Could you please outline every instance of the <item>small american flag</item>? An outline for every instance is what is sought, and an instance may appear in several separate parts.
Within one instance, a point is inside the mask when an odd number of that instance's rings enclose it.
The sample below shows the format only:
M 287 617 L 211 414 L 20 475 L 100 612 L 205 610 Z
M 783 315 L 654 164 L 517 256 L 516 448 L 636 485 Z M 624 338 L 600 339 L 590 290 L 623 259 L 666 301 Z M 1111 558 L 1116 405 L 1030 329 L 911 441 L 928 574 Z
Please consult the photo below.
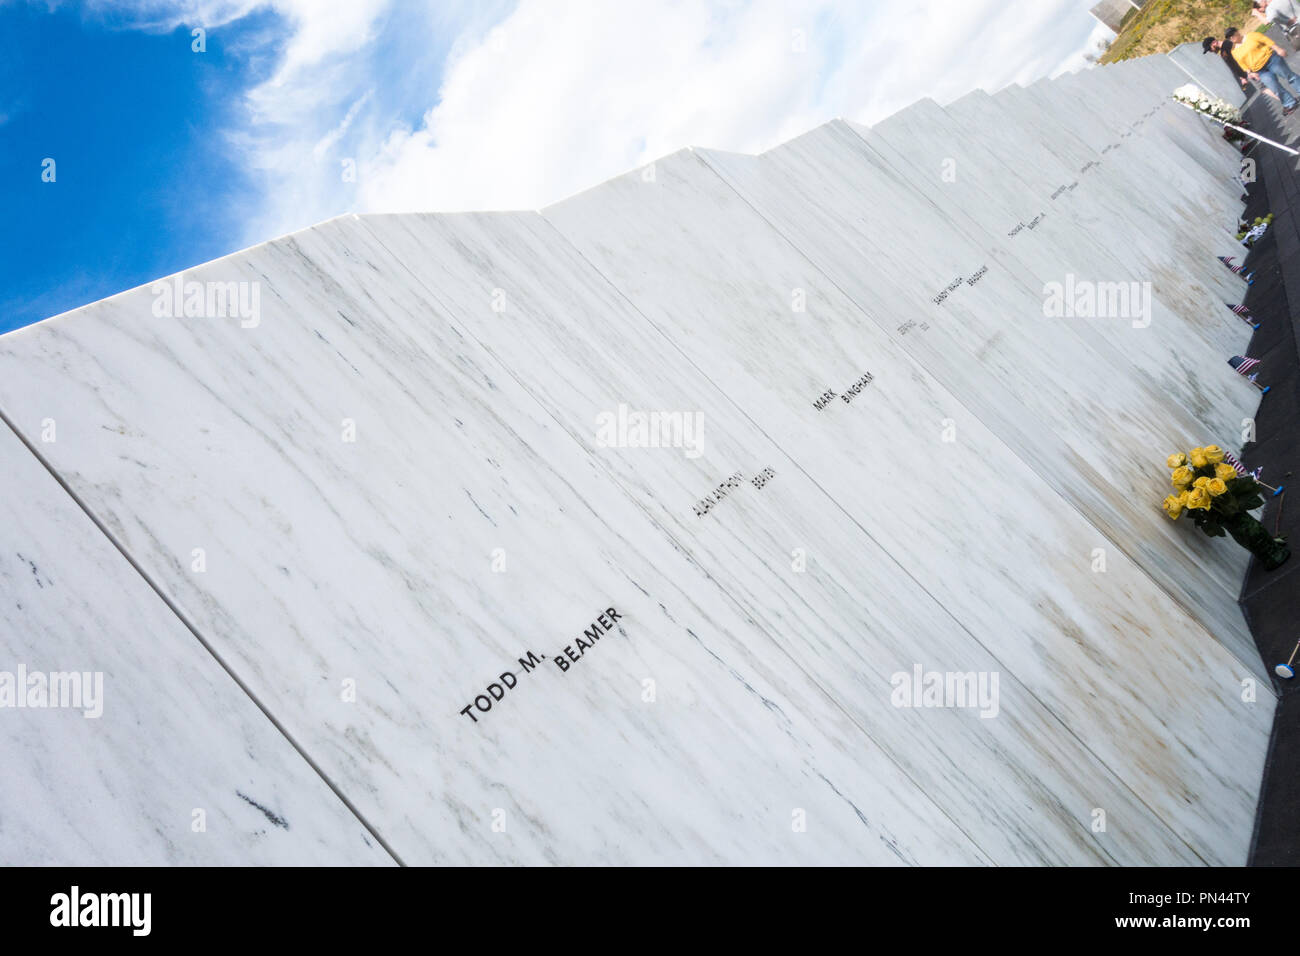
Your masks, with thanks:
M 1242 462 L 1229 452 L 1224 452 L 1224 462 L 1232 467 L 1239 476 L 1252 478 L 1262 487 L 1272 492 L 1273 497 L 1278 497 L 1284 493 L 1285 486 L 1274 487 L 1262 482 L 1262 466 L 1257 468 L 1253 471 L 1248 471 Z
M 1260 327 L 1247 307 L 1243 304 L 1236 305 L 1225 303 L 1226 306 L 1235 314 L 1242 318 L 1242 320 L 1256 329 Z
M 1260 360 L 1254 358 L 1239 356 L 1233 356 L 1227 360 L 1229 365 L 1233 367 L 1237 372 L 1253 381 L 1255 380 L 1257 373 L 1251 375 L 1251 370 L 1260 365 Z
M 1235 265 L 1233 261 L 1235 257 L 1229 257 L 1219 256 L 1218 259 L 1233 272 L 1237 274 L 1242 274 L 1245 270 L 1244 265 Z M 1249 283 L 1253 283 L 1253 272 L 1244 274 L 1243 277 Z
M 1235 456 L 1229 452 L 1224 452 L 1224 462 L 1233 468 L 1239 476 L 1246 476 L 1250 474 L 1242 462 Z

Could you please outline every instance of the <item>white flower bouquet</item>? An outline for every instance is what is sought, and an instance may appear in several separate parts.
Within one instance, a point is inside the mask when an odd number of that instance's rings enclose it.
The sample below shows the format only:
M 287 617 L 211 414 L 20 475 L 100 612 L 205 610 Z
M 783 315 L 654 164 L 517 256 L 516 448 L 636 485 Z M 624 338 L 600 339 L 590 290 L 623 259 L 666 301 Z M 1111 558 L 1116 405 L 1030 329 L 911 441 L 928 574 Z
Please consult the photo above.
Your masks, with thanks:
M 1242 113 L 1224 100 L 1211 96 L 1197 85 L 1189 83 L 1175 90 L 1173 94 L 1174 99 L 1220 122 L 1238 124 L 1242 123 Z
M 1274 219 L 1274 214 L 1270 213 L 1263 217 L 1255 217 L 1252 223 L 1247 223 L 1243 220 L 1239 222 L 1239 231 L 1236 237 L 1243 245 L 1249 248 L 1253 247 L 1254 241 L 1263 236 Z

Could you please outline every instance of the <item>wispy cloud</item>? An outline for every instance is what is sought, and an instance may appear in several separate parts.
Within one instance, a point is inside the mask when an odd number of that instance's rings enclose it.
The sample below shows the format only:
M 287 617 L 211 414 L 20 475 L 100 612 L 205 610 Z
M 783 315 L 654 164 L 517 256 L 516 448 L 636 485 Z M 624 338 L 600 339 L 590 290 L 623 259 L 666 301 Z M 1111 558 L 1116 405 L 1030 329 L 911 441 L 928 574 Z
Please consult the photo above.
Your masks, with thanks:
M 230 29 L 255 10 L 273 9 L 278 16 L 277 61 L 270 77 L 247 92 L 242 124 L 225 134 L 264 187 L 256 213 L 247 217 L 247 243 L 282 233 L 347 210 L 384 211 L 537 208 L 688 144 L 743 151 L 760 151 L 837 115 L 871 123 L 925 95 L 945 103 L 978 86 L 990 90 L 1080 64 L 1095 23 L 1077 0 L 940 0 L 909 6 L 846 0 L 681 0 L 650 3 L 594 3 L 584 0 L 423 3 L 382 0 L 271 0 L 267 4 L 232 0 L 138 0 L 112 9 L 148 29 L 172 29 L 181 24 Z

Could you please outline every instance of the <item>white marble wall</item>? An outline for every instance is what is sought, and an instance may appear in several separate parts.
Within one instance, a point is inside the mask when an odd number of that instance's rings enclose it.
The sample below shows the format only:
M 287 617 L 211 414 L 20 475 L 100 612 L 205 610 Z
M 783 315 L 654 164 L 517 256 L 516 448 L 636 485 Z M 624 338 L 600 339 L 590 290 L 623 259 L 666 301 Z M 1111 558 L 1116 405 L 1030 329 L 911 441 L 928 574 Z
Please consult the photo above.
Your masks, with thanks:
M 1144 104 L 1106 105 L 1050 146 L 1033 135 L 1059 97 L 1085 97 L 1088 78 L 940 107 L 922 102 L 873 131 L 833 122 L 759 158 L 686 150 L 538 213 L 345 217 L 186 272 L 187 281 L 256 283 L 260 318 L 160 317 L 147 285 L 0 339 L 0 405 L 30 440 L 53 418 L 59 441 L 41 447 L 51 464 L 404 863 L 1242 864 L 1245 859 L 1274 702 L 1242 703 L 1239 682 L 1258 667 L 1231 593 L 1241 557 L 1166 526 L 1156 510 L 1167 445 L 1210 442 L 1250 405 L 1216 348 L 1246 327 L 1203 306 L 1239 282 L 1212 260 L 1225 228 L 1188 204 L 1222 205 L 1212 144 L 1178 117 L 1141 148 L 1165 73 L 1142 68 Z M 1100 279 L 1154 276 L 1155 317 L 1147 330 L 1085 329 L 1041 317 L 1042 284 L 1065 267 Z M 922 669 L 998 676 L 998 712 L 894 706 L 891 676 Z M 607 442 L 598 418 L 622 409 L 700 416 L 698 447 L 643 448 Z M 28 816 L 18 859 L 42 833 L 62 858 L 76 859 L 84 843 L 42 816 Z M 314 822 L 343 807 L 309 769 L 294 794 Z M 352 826 L 305 845 L 332 863 L 362 860 Z M 620 617 L 564 671 L 556 662 L 609 607 Z M 460 712 L 507 670 L 517 684 L 487 711 Z M 959 178 L 938 188 L 927 170 L 947 145 Z M 182 625 L 175 643 L 235 687 Z M 135 859 L 131 824 L 111 821 L 121 837 L 102 856 Z M 19 726 L 0 757 L 35 750 L 36 730 Z M 1162 162 L 1178 168 L 1154 191 L 1130 182 Z M 1090 160 L 1101 162 L 1067 198 L 1048 195 Z M 1041 205 L 1052 213 L 1027 236 L 1003 233 Z M 1131 228 L 1139 193 L 1157 212 L 1151 232 Z M 224 764 L 191 758 L 179 779 L 213 777 Z M 293 751 L 257 763 L 292 784 Z M 935 305 L 931 296 L 986 264 L 989 271 Z M 854 401 L 814 402 L 871 374 Z M 733 474 L 740 477 L 701 517 L 697 503 Z M 9 629 L 15 654 L 31 650 L 25 631 Z M 1126 132 L 1121 150 L 1088 143 Z M 267 749 L 284 739 L 263 716 Z M 987 115 L 1009 118 L 992 136 Z
M 1065 183 L 1079 182 L 1080 186 L 1061 195 L 1054 205 L 1104 246 L 1131 261 L 1136 272 L 1151 279 L 1158 306 L 1149 334 L 1127 336 L 1125 346 L 1165 391 L 1195 414 L 1215 442 L 1226 447 L 1240 445 L 1240 404 L 1253 411 L 1259 397 L 1243 391 L 1229 369 L 1227 377 L 1205 366 L 1200 342 L 1219 358 L 1241 351 L 1251 331 L 1222 306 L 1241 301 L 1247 286 L 1206 253 L 1209 247 L 1241 259 L 1244 251 L 1228 233 L 1236 213 L 1226 219 L 1229 225 L 1195 212 L 1171 235 L 1162 215 L 1135 220 L 1130 211 L 1150 201 L 1141 197 L 1151 172 L 1134 173 L 1124 168 L 1123 149 L 1087 160 L 1087 146 L 1075 142 L 1034 93 L 1013 87 L 992 98 L 974 93 L 945 109 L 967 136 L 994 127 L 999 133 L 984 140 L 989 149 L 1045 201 Z M 1177 233 L 1206 222 L 1216 231 L 1185 248 Z M 1167 106 L 1160 112 L 1197 123 L 1204 122 L 1190 113 Z M 1231 151 L 1225 145 L 1225 178 L 1234 169 Z M 1160 305 L 1167 305 L 1176 314 L 1173 322 L 1161 317 Z M 1086 202 L 1073 201 L 1086 182 Z M 1100 163 L 1083 174 L 1078 172 L 1084 162 Z M 1204 264 L 1207 257 L 1215 268 L 1207 273 Z
M 483 342 L 683 548 L 741 605 L 745 616 L 764 625 L 747 644 L 747 653 L 781 668 L 783 657 L 817 678 L 875 741 L 995 860 L 1024 863 L 1134 862 L 1143 859 L 1192 859 L 1163 827 L 1134 827 L 1141 814 L 1110 771 L 1068 733 L 1048 731 L 1055 755 L 1044 753 L 1044 728 L 1060 726 L 1051 711 L 951 615 L 799 466 L 799 454 L 787 455 L 746 412 L 745 396 L 709 381 L 709 363 L 696 367 L 659 329 L 557 238 L 549 224 L 533 214 L 478 216 L 367 217 L 366 223 L 401 261 L 430 263 L 422 281 L 458 318 L 466 334 Z M 914 711 L 890 706 L 889 677 L 916 662 L 935 669 L 1002 673 L 1002 712 L 997 719 L 982 720 L 954 710 Z M 706 421 L 705 453 L 693 461 L 676 452 L 602 447 L 592 426 L 599 414 L 622 403 L 634 408 L 698 409 Z M 689 507 L 694 493 L 738 469 L 750 474 L 771 465 L 779 476 L 760 491 L 747 488 L 702 520 Z M 1087 829 L 1093 805 L 1123 805 L 1126 830 L 1099 838 Z M 505 288 L 511 306 L 503 315 L 490 312 L 487 290 Z M 796 548 L 807 557 L 807 571 L 793 573 L 790 560 Z M 829 407 L 827 417 L 856 409 Z M 734 310 L 718 311 L 719 323 Z
M 716 587 L 493 358 L 451 324 L 414 275 L 349 217 L 195 270 L 194 278 L 261 281 L 264 315 L 255 329 L 229 321 L 153 319 L 146 288 L 4 340 L 8 407 L 22 423 L 54 417 L 63 429 L 51 456 L 131 550 L 407 863 L 707 863 L 711 862 L 966 863 L 990 861 L 809 676 L 784 661 L 747 661 L 742 652 L 760 633 Z M 622 615 L 619 625 L 566 673 L 549 659 L 528 674 L 516 662 L 530 651 L 552 659 L 610 606 Z M 519 685 L 476 722 L 458 712 L 508 669 Z M 36 387 L 59 367 L 78 371 L 56 396 Z M 206 550 L 206 571 L 192 570 L 191 549 Z M 356 442 L 341 440 L 344 418 L 356 423 Z M 796 810 L 810 820 L 805 833 L 791 828 Z
M 1172 799 L 1166 784 L 1145 775 L 1167 756 L 1167 742 L 1122 732 L 1153 702 L 1148 695 L 1160 684 L 1163 707 L 1199 709 L 1212 699 L 1223 710 L 1203 728 L 1205 745 L 1218 738 L 1220 721 L 1245 723 L 1244 740 L 1257 733 L 1266 714 L 1240 704 L 1238 681 L 1249 672 L 1207 632 L 1192 624 L 1201 664 L 1190 667 L 1185 679 L 1210 682 L 1191 701 L 1156 677 L 1163 658 L 1137 634 L 1183 633 L 1184 614 L 1148 577 L 1119 557 L 1104 575 L 1089 571 L 1092 549 L 1108 545 L 1104 536 L 1086 522 L 964 405 L 891 340 L 877 314 L 860 310 L 784 238 L 770 230 L 739 193 L 725 189 L 699 155 L 684 152 L 657 163 L 653 185 L 634 172 L 544 211 L 545 216 L 689 356 L 737 356 L 710 366 L 709 375 L 982 644 L 1038 694 L 1107 763 L 1121 765 L 1130 787 L 1164 812 L 1179 815 L 1178 833 L 1217 832 L 1223 817 L 1185 818 L 1184 794 Z M 855 368 L 877 373 L 877 384 L 842 415 L 824 415 L 811 404 L 821 388 L 853 381 Z M 877 470 L 907 478 L 909 507 L 895 507 L 867 477 Z M 802 196 L 852 175 L 847 163 L 835 175 L 786 178 L 787 193 Z M 807 313 L 792 315 L 789 298 L 793 289 L 806 290 Z M 803 201 L 811 221 L 825 213 L 810 200 Z M 978 505 L 953 488 L 978 488 Z M 943 442 L 945 423 L 954 425 L 958 441 Z M 864 248 L 864 270 L 879 268 Z M 956 330 L 936 323 L 930 337 Z M 846 246 L 860 241 L 856 234 L 844 232 Z M 827 218 L 828 231 L 837 232 L 841 223 Z M 665 273 L 676 277 L 670 285 L 655 279 Z M 1158 617 L 1139 624 L 1141 613 Z M 1207 672 L 1206 658 L 1220 662 Z
M 1177 85 L 1187 82 L 1195 82 L 1211 93 L 1235 105 L 1239 104 L 1244 97 L 1230 70 L 1216 54 L 1204 54 L 1199 41 L 1179 45 L 1168 54 L 1168 59 L 1184 73 L 1185 79 Z
M 834 206 L 859 201 L 890 218 L 908 217 L 923 249 L 925 238 L 959 231 L 979 238 L 969 261 L 997 261 L 998 269 L 979 282 L 983 292 L 1002 301 L 971 304 L 959 322 L 970 343 L 909 334 L 902 339 L 927 365 L 1029 462 L 1111 539 L 1139 560 L 1249 666 L 1259 669 L 1258 655 L 1239 609 L 1223 599 L 1237 595 L 1245 566 L 1244 553 L 1190 536 L 1151 505 L 1153 479 L 1162 475 L 1159 448 L 1205 445 L 1207 422 L 1191 410 L 1208 404 L 1220 410 L 1213 434 L 1234 433 L 1253 400 L 1231 373 L 1214 378 L 1219 391 L 1206 397 L 1204 379 L 1183 373 L 1189 360 L 1210 368 L 1221 359 L 1219 350 L 1177 342 L 1189 325 L 1152 293 L 1149 313 L 1140 317 L 1043 317 L 1048 284 L 1070 281 L 1152 284 L 1150 276 L 1097 242 L 1072 213 L 1089 201 L 1090 181 L 1057 196 L 1039 194 L 959 127 L 935 103 L 922 101 L 872 129 L 851 127 L 888 166 L 888 176 L 907 180 L 914 192 L 888 188 L 827 200 Z M 798 239 L 803 249 L 816 249 L 828 273 L 860 302 L 888 301 L 838 246 L 813 232 Z M 1196 313 L 1196 321 L 1212 320 L 1244 342 L 1250 330 L 1221 306 L 1213 314 Z M 982 373 L 985 358 L 1007 355 L 994 387 Z M 1206 573 L 1222 590 L 1205 591 Z
M 1158 308 L 1168 307 L 1181 321 L 1154 320 L 1147 336 L 1129 336 L 1127 346 L 1158 379 L 1161 389 L 1187 389 L 1188 383 L 1214 373 L 1201 373 L 1181 358 L 1189 343 L 1201 342 L 1215 350 L 1238 345 L 1248 330 L 1236 320 L 1217 314 L 1223 302 L 1239 302 L 1247 286 L 1225 269 L 1206 271 L 1204 262 L 1218 263 L 1206 249 L 1240 258 L 1241 249 L 1228 231 L 1235 224 L 1229 215 L 1227 224 L 1203 214 L 1195 214 L 1172 230 L 1162 215 L 1134 216 L 1132 211 L 1153 205 L 1145 187 L 1152 177 L 1149 172 L 1126 170 L 1122 149 L 1103 155 L 1078 139 L 1036 95 L 1014 86 L 992 97 L 976 92 L 944 108 L 966 138 L 980 142 L 1021 182 L 1038 205 L 1070 218 L 1080 245 L 1090 239 L 1137 273 L 1151 278 Z M 1189 397 L 1183 391 L 1179 401 L 1189 401 L 1199 415 L 1211 415 L 1225 404 L 1221 396 Z M 1164 104 L 1136 128 L 1137 137 L 1161 115 L 1177 116 L 1172 107 Z M 1188 244 L 1180 236 L 1184 229 L 1198 229 L 1197 241 Z M 1233 169 L 1230 154 L 1224 158 L 1225 180 Z M 1225 390 L 1227 379 L 1209 379 Z M 1187 112 L 1188 120 L 1203 122 Z
M 1050 87 L 1076 102 L 1086 100 L 1089 111 L 1119 146 L 1114 159 L 1122 166 L 1131 163 L 1135 180 L 1145 186 L 1147 169 L 1156 175 L 1164 189 L 1179 197 L 1191 210 L 1197 225 L 1217 227 L 1220 231 L 1235 232 L 1233 214 L 1240 212 L 1240 187 L 1231 180 L 1239 154 L 1220 137 L 1219 128 L 1170 100 L 1168 91 L 1181 85 L 1179 75 L 1144 68 L 1141 64 L 1131 64 L 1114 71 L 1098 71 L 1096 77 L 1078 75 L 1061 78 Z M 1124 137 L 1145 106 L 1165 103 L 1137 137 Z M 1189 164 L 1176 154 L 1180 150 L 1195 161 Z M 1168 66 L 1166 59 L 1156 57 L 1153 66 Z
M 5 779 L 0 791 L 0 865 L 385 865 L 393 862 L 337 797 L 9 429 L 0 422 L 0 681 L 47 675 L 21 687 L 26 705 L 51 702 L 42 692 L 52 672 L 81 674 L 88 696 L 59 698 L 60 707 L 18 706 L 0 690 L 0 753 Z
M 1136 210 L 1159 210 L 1159 214 L 1138 218 L 1142 228 L 1134 230 L 1132 249 L 1149 262 L 1166 264 L 1165 269 L 1179 269 L 1163 287 L 1175 295 L 1180 283 L 1185 282 L 1189 304 L 1204 304 L 1207 298 L 1238 294 L 1243 285 L 1225 270 L 1200 272 L 1197 280 L 1186 274 L 1207 258 L 1215 265 L 1214 256 L 1242 253 L 1232 231 L 1241 203 L 1228 204 L 1223 192 L 1236 168 L 1229 152 L 1224 158 L 1224 178 L 1207 189 L 1207 182 L 1196 175 L 1189 164 L 1173 171 L 1175 155 L 1166 148 L 1153 149 L 1145 143 L 1145 135 L 1122 140 L 1114 123 L 1106 120 L 1086 105 L 1087 99 L 1056 84 L 1043 81 L 1023 89 L 1012 88 L 1000 93 L 1012 108 L 1032 117 L 1039 139 L 1081 175 L 1095 175 L 1113 189 L 1130 219 Z M 1187 111 L 1170 100 L 1161 103 L 1157 112 Z M 1153 117 L 1143 127 L 1158 128 Z M 1201 121 L 1189 112 L 1186 119 Z

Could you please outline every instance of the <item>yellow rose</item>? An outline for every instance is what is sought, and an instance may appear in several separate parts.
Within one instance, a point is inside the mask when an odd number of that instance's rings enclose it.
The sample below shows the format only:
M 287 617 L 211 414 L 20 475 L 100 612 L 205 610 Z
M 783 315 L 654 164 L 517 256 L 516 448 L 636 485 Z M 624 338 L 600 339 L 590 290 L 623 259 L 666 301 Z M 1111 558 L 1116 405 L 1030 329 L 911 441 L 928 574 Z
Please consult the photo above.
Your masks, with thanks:
M 1182 466 L 1187 463 L 1187 456 L 1183 453 L 1176 453 L 1169 456 L 1166 463 L 1171 470 Z
M 1172 477 L 1172 484 L 1177 488 L 1182 489 L 1187 487 L 1192 481 L 1195 476 L 1191 469 L 1184 466 L 1174 470 Z
M 1214 444 L 1209 446 L 1205 446 L 1202 450 L 1208 463 L 1213 464 L 1217 464 L 1223 461 L 1225 456 L 1224 451 Z
M 1234 479 L 1239 476 L 1236 471 L 1230 465 L 1220 463 L 1215 465 L 1215 477 L 1222 481 L 1226 482 Z
M 1166 513 L 1171 519 L 1175 519 L 1179 518 L 1184 508 L 1184 504 L 1180 496 L 1178 497 L 1170 495 L 1163 501 L 1163 507 Z
M 1209 510 L 1211 506 L 1211 494 L 1204 488 L 1198 488 L 1187 494 L 1186 507 L 1190 510 Z
M 1190 453 L 1189 458 L 1191 465 L 1195 468 L 1200 468 L 1206 466 L 1209 462 L 1204 449 L 1200 448 L 1195 448 Z
M 1208 480 L 1204 488 L 1213 497 L 1217 497 L 1223 494 L 1227 491 L 1226 484 L 1224 481 L 1216 477 Z
M 1204 477 L 1196 477 L 1191 486 L 1195 489 L 1199 489 L 1204 488 L 1211 479 L 1203 476 Z

